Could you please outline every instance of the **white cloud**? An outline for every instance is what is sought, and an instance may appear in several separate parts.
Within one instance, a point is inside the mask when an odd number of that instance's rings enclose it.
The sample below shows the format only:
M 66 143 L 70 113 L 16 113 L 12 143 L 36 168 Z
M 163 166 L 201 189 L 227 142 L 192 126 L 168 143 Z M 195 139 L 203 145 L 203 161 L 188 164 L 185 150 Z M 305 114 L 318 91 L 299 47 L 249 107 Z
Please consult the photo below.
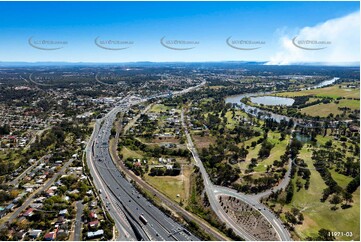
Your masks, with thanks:
M 284 65 L 311 62 L 336 63 L 356 62 L 360 62 L 360 12 L 358 11 L 343 17 L 329 20 L 312 27 L 304 27 L 294 36 L 284 35 L 279 39 L 281 46 L 281 50 L 271 57 L 267 64 Z M 302 40 L 321 41 L 328 41 L 328 44 L 307 44 L 298 42 Z M 301 47 L 308 48 L 316 48 L 327 47 L 320 50 L 307 50 L 297 47 L 293 42 L 293 37 L 297 37 L 294 42 Z

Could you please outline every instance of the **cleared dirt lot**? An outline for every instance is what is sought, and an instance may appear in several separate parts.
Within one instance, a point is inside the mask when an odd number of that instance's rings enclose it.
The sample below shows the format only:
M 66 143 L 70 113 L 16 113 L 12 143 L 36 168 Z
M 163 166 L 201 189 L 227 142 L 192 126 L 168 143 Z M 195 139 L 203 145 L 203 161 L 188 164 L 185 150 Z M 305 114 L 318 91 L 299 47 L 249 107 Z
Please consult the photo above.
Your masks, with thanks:
M 252 207 L 233 197 L 225 196 L 220 196 L 220 202 L 222 207 L 227 214 L 236 222 L 241 225 L 244 229 L 250 233 L 259 240 L 264 241 L 274 241 L 279 239 L 271 224 L 256 210 L 252 208 Z

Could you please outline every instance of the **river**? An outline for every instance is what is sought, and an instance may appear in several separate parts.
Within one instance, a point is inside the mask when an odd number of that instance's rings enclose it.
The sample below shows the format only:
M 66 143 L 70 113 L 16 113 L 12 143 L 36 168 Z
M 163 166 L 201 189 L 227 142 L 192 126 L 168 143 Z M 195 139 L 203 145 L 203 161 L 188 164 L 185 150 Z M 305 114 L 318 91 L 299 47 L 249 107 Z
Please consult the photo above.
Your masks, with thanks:
M 240 101 L 245 97 L 250 97 L 263 96 L 269 94 L 271 94 L 271 92 L 266 93 L 264 92 L 259 92 L 257 93 L 247 93 L 229 96 L 225 98 L 226 103 L 230 103 L 237 104 L 238 107 L 245 110 L 245 112 L 246 112 L 252 115 L 257 116 L 259 113 L 264 115 L 259 116 L 261 119 L 268 118 L 272 118 L 278 122 L 279 122 L 283 119 L 287 121 L 291 119 L 287 116 L 276 114 L 272 112 L 263 110 L 259 108 L 250 106 L 243 103 Z M 316 88 L 320 88 L 334 83 L 335 82 L 340 78 L 336 77 L 335 77 L 329 80 L 326 80 L 308 89 Z
M 275 96 L 258 96 L 256 97 L 252 97 L 250 98 L 252 103 L 267 105 L 273 106 L 280 105 L 288 106 L 292 106 L 295 100 L 292 98 L 281 97 Z

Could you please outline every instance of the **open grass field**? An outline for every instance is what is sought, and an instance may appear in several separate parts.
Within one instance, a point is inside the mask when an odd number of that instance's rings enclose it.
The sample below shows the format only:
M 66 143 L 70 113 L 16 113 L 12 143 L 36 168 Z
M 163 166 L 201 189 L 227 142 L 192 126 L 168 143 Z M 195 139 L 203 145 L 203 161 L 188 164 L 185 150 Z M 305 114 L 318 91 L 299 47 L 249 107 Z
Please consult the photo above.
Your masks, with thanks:
M 195 145 L 198 150 L 201 150 L 203 148 L 208 148 L 210 144 L 215 144 L 215 137 L 211 136 L 203 136 L 203 137 L 199 135 L 192 135 L 193 140 Z
M 132 158 L 136 158 L 136 159 L 144 157 L 143 156 L 143 154 L 139 151 L 135 151 L 130 149 L 126 147 L 123 147 L 120 153 L 123 155 L 123 159 L 125 160 L 130 157 Z
M 330 114 L 332 113 L 333 115 L 342 114 L 342 111 L 338 109 L 339 105 L 335 103 L 330 103 L 326 104 L 319 104 L 307 107 L 300 110 L 301 113 L 304 114 L 315 117 L 318 116 L 322 117 L 326 117 Z
M 360 240 L 360 233 L 359 229 L 360 225 L 359 220 L 360 209 L 359 202 L 360 188 L 353 195 L 354 202 L 352 207 L 344 210 L 340 208 L 334 212 L 330 209 L 333 205 L 328 202 L 322 203 L 320 200 L 322 192 L 326 185 L 319 173 L 315 170 L 311 170 L 310 185 L 308 191 L 303 188 L 299 191 L 295 192 L 291 204 L 285 205 L 284 210 L 290 211 L 293 206 L 300 209 L 304 216 L 304 221 L 302 225 L 296 225 L 295 229 L 298 236 L 302 239 L 306 239 L 307 236 L 316 236 L 319 229 L 323 228 L 328 229 L 331 231 L 348 232 L 353 232 L 353 237 L 337 237 L 336 240 Z M 309 168 L 315 169 L 311 158 L 312 152 L 305 145 L 300 152 L 299 157 L 305 160 Z M 291 182 L 295 183 L 295 179 Z
M 318 135 L 316 137 L 317 143 L 318 145 L 323 146 L 327 143 L 326 142 L 330 140 L 330 139 L 333 140 L 332 138 L 328 136 Z
M 351 100 L 343 99 L 338 101 L 340 102 L 338 104 L 334 102 L 333 102 L 326 104 L 319 104 L 311 106 L 301 109 L 301 113 L 311 116 L 315 116 L 326 117 L 331 113 L 335 115 L 343 113 L 342 112 L 342 111 L 338 109 L 342 107 L 347 107 L 353 110 L 360 110 L 360 101 L 358 100 Z
M 305 103 L 309 104 L 307 103 L 311 103 L 320 99 L 321 98 L 309 98 L 309 100 Z
M 191 171 L 188 167 L 184 167 L 183 174 L 178 176 L 153 176 L 145 175 L 143 179 L 155 188 L 164 194 L 171 199 L 178 203 L 182 201 L 185 205 L 189 199 L 190 183 L 190 179 Z M 177 196 L 179 193 L 179 197 Z
M 339 105 L 342 107 L 347 107 L 354 110 L 360 110 L 360 102 L 359 100 L 355 100 L 341 99 L 343 100 L 339 100 Z
M 210 89 L 218 89 L 225 88 L 225 86 L 217 85 L 219 86 L 209 86 Z
M 275 94 L 278 96 L 283 96 L 292 97 L 299 96 L 314 95 L 318 97 L 325 97 L 336 98 L 340 97 L 347 98 L 360 98 L 360 89 L 355 89 L 339 88 L 338 84 L 333 86 L 309 90 L 305 90 L 296 92 L 285 92 Z
M 160 113 L 161 112 L 165 112 L 172 109 L 172 107 L 167 106 L 163 104 L 156 104 L 154 105 L 153 105 L 149 111 L 150 112 Z

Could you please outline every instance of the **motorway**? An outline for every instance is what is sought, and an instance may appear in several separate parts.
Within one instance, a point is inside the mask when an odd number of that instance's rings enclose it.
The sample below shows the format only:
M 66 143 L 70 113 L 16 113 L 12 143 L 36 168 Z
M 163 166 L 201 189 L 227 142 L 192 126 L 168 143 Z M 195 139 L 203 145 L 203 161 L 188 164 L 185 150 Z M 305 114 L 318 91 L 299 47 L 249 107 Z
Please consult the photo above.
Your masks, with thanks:
M 116 118 L 117 113 L 126 111 L 128 107 L 148 100 L 144 99 L 134 102 L 125 97 L 120 104 L 109 112 L 102 120 L 97 120 L 91 137 L 86 149 L 88 166 L 94 182 L 107 209 L 113 218 L 120 234 L 118 240 L 179 240 L 183 241 L 198 240 L 198 238 L 193 235 L 182 226 L 166 215 L 136 191 L 132 183 L 122 176 L 121 172 L 117 168 L 110 155 L 109 150 L 109 142 L 111 129 Z M 186 92 L 186 90 L 182 90 L 179 94 Z M 142 215 L 146 222 L 140 218 Z M 194 88 L 186 89 L 193 90 Z
M 108 204 L 107 199 L 114 201 L 115 199 L 113 194 L 111 194 L 106 184 L 99 175 L 95 167 L 93 160 L 93 149 L 95 136 L 98 135 L 100 127 L 101 120 L 96 120 L 92 135 L 87 145 L 86 150 L 86 159 L 87 163 L 90 173 L 93 178 L 93 185 L 99 190 L 104 191 L 100 195 L 100 197 L 103 202 L 103 204 Z M 130 227 L 129 223 L 126 218 L 123 212 L 111 201 L 110 206 L 107 205 L 106 209 L 107 209 L 112 218 L 114 219 L 115 225 L 119 233 L 120 233 L 116 240 L 136 240 L 136 235 L 128 229 L 126 231 L 125 227 L 128 228 Z
M 236 190 L 220 186 L 215 186 L 211 181 L 208 174 L 205 169 L 202 162 L 199 157 L 198 153 L 194 145 L 191 137 L 188 131 L 187 126 L 184 119 L 184 112 L 183 109 L 181 115 L 182 125 L 184 128 L 187 140 L 187 144 L 188 148 L 191 152 L 196 164 L 199 168 L 203 178 L 204 182 L 205 189 L 212 209 L 222 221 L 226 223 L 229 227 L 233 229 L 235 233 L 247 240 L 255 241 L 257 239 L 239 225 L 225 213 L 219 202 L 219 196 L 226 195 L 235 197 L 248 204 L 261 213 L 267 220 L 272 226 L 276 232 L 280 240 L 285 241 L 290 241 L 291 237 L 287 229 L 283 225 L 281 220 L 274 214 L 264 205 L 259 201 L 259 197 L 254 197 L 239 193 Z
M 177 203 L 173 201 L 156 189 L 143 180 L 143 179 L 136 175 L 124 165 L 123 161 L 119 158 L 117 150 L 117 146 L 120 133 L 121 130 L 123 134 L 129 128 L 130 128 L 133 122 L 129 122 L 123 129 L 118 129 L 115 138 L 115 142 L 112 143 L 110 149 L 112 157 L 116 164 L 119 165 L 119 169 L 124 172 L 124 173 L 128 178 L 136 182 L 138 186 L 140 186 L 143 191 L 147 191 L 148 193 L 152 194 L 162 201 L 163 204 L 166 204 L 167 207 L 179 214 L 188 221 L 193 221 L 197 223 L 200 228 L 210 235 L 216 240 L 223 241 L 229 240 L 229 238 L 222 234 L 209 224 L 192 213 L 186 210 Z M 135 117 L 132 121 L 136 119 Z

